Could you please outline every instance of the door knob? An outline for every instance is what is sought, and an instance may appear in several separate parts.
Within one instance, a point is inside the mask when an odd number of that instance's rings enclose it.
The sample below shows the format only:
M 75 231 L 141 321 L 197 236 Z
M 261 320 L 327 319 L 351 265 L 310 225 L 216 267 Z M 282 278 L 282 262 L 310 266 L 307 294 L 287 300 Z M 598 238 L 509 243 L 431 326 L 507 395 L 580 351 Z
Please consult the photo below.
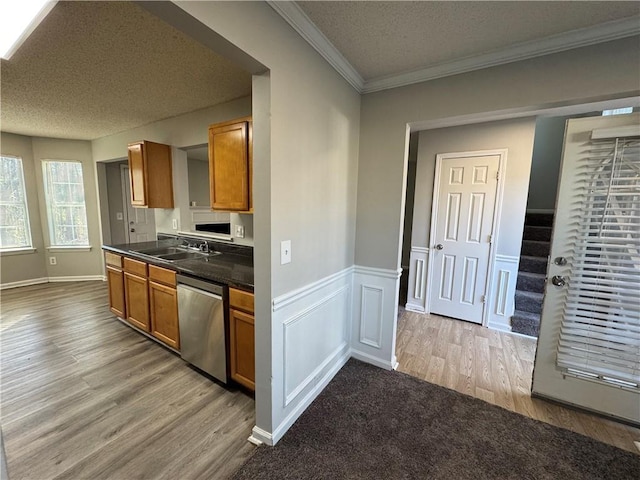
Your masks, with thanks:
M 435 249 L 438 250 L 442 250 L 444 248 L 442 244 L 437 244 L 436 246 L 435 244 Z
M 561 287 L 566 285 L 566 281 L 565 277 L 557 275 L 552 277 L 551 281 L 553 285 Z
M 556 257 L 554 260 L 554 264 L 559 266 L 563 266 L 567 264 L 567 259 L 564 257 Z

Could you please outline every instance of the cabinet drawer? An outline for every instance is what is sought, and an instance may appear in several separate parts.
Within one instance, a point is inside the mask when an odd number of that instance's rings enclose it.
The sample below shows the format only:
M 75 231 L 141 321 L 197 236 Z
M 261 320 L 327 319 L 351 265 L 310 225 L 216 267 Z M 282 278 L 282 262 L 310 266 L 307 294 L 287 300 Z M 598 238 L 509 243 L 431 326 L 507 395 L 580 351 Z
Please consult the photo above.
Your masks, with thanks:
M 237 309 L 250 313 L 254 313 L 254 294 L 252 293 L 231 288 L 229 290 L 229 303 L 231 307 Z
M 176 274 L 174 271 L 152 265 L 148 265 L 148 275 L 150 280 L 166 285 L 174 287 L 176 286 Z
M 124 269 L 125 271 L 136 275 L 141 276 L 146 278 L 147 274 L 147 263 L 135 260 L 125 257 L 124 260 Z
M 105 256 L 105 261 L 106 265 L 112 266 L 116 268 L 122 268 L 122 256 L 109 252 L 104 252 Z

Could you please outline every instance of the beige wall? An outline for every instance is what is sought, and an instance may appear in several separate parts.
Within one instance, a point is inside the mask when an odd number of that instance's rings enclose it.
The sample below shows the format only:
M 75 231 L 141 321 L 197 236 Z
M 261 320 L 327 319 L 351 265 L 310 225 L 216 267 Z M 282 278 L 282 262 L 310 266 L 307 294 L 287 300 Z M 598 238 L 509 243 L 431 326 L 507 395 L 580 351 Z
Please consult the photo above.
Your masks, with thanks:
M 91 144 L 87 141 L 67 140 L 20 136 L 2 132 L 2 153 L 22 157 L 29 205 L 30 223 L 34 246 L 37 250 L 36 254 L 2 255 L 1 284 L 44 278 L 77 277 L 102 276 L 102 264 L 100 230 L 94 166 L 91 156 Z M 90 246 L 90 251 L 48 251 L 46 247 L 50 244 L 50 239 L 43 180 L 42 160 L 76 160 L 82 162 Z M 51 256 L 56 257 L 57 265 L 50 265 L 48 261 Z
M 272 293 L 275 297 L 327 276 L 352 265 L 354 257 L 356 193 L 360 96 L 294 31 L 264 2 L 177 2 L 180 7 L 237 46 L 270 69 L 271 178 L 255 178 L 255 182 L 270 181 Z M 292 263 L 280 266 L 280 244 L 281 240 L 292 240 Z M 261 28 L 247 28 L 248 21 Z M 270 199 L 255 199 L 266 203 Z M 261 161 L 257 152 L 255 162 Z M 260 127 L 254 123 L 254 131 Z
M 123 198 L 121 174 L 121 168 L 122 162 L 105 163 L 106 173 L 106 180 L 107 198 L 109 209 L 109 221 L 111 237 L 109 243 L 114 244 L 121 244 L 126 243 L 126 226 L 124 221 L 117 218 L 118 213 L 122 214 L 123 218 L 125 217 L 125 206 L 123 203 Z
M 542 210 L 555 210 L 556 198 L 566 119 L 570 117 L 552 117 L 550 118 L 539 118 L 536 123 L 536 133 L 534 143 L 531 177 L 527 209 Z
M 637 67 L 640 43 L 637 36 L 621 40 L 573 50 L 414 85 L 366 95 L 362 98 L 358 182 L 358 200 L 355 261 L 358 265 L 394 269 L 399 267 L 399 234 L 403 220 L 403 202 L 406 170 L 405 147 L 407 124 L 488 112 L 517 113 L 527 108 L 566 103 L 582 103 L 608 98 L 620 98 L 639 94 L 640 71 Z
M 88 224 L 89 240 L 91 250 L 87 252 L 74 250 L 49 252 L 46 256 L 55 256 L 58 264 L 52 265 L 46 263 L 48 277 L 90 276 L 97 276 L 103 273 L 99 214 L 95 172 L 95 167 L 92 160 L 91 145 L 90 141 L 56 139 L 33 137 L 33 151 L 36 175 L 38 187 L 42 230 L 45 244 L 50 246 L 50 236 L 45 204 L 42 164 L 42 160 L 74 160 L 82 163 L 86 211 Z
M 2 285 L 47 277 L 44 243 L 42 231 L 38 197 L 39 193 L 37 185 L 31 137 L 18 135 L 2 132 L 0 139 L 1 154 L 9 155 L 22 158 L 28 207 L 30 227 L 33 247 L 37 250 L 33 253 L 23 254 L 16 254 L 4 253 L 0 254 L 0 284 Z
M 504 192 L 500 227 L 496 237 L 498 254 L 515 256 L 519 255 L 522 237 L 532 155 L 535 126 L 535 118 L 520 119 L 424 131 L 420 132 L 417 165 L 412 235 L 412 246 L 421 247 L 429 247 L 429 237 L 436 156 L 440 153 L 463 152 L 506 148 L 508 150 L 504 183 Z
M 141 139 L 172 145 L 174 186 L 174 209 L 155 209 L 156 228 L 158 232 L 174 234 L 181 230 L 187 230 L 190 224 L 189 217 L 189 188 L 187 154 L 183 149 L 208 143 L 208 126 L 211 124 L 251 115 L 252 97 L 245 97 L 230 102 L 163 120 L 112 135 L 96 139 L 91 142 L 94 162 L 110 162 L 127 157 L 127 144 Z M 234 238 L 235 243 L 253 246 L 253 215 L 245 215 L 231 214 L 232 236 L 234 231 L 234 226 L 238 224 L 245 226 L 245 238 Z M 172 219 L 178 220 L 179 229 L 172 229 Z M 103 208 L 103 215 L 107 212 Z
M 189 194 L 189 202 L 196 202 L 196 206 L 206 206 L 210 205 L 209 180 L 209 165 L 207 161 L 197 160 L 199 159 L 188 158 L 188 172 Z

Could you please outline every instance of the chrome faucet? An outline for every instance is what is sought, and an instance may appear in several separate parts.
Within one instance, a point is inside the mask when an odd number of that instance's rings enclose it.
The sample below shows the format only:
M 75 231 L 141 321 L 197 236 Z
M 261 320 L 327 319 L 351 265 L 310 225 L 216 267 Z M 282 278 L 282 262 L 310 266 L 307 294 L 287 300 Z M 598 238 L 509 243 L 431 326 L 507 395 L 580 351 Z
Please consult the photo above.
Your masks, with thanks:
M 209 250 L 209 245 L 207 242 L 203 242 L 203 243 L 199 245 L 199 250 L 204 253 L 209 253 L 210 249 Z

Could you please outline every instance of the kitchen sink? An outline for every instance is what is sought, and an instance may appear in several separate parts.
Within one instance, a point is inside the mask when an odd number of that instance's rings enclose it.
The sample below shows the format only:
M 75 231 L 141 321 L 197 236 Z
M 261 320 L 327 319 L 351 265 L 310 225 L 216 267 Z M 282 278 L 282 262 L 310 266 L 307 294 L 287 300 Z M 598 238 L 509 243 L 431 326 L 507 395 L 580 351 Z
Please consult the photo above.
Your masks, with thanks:
M 171 247 L 161 247 L 149 249 L 145 249 L 136 251 L 140 255 L 171 262 L 183 260 L 202 259 L 207 259 L 212 256 L 220 255 L 220 252 L 203 252 L 191 250 L 181 247 L 169 246 Z
M 160 247 L 149 249 L 137 250 L 136 252 L 146 255 L 155 256 L 162 255 L 189 252 L 185 248 L 170 246 L 172 247 Z

